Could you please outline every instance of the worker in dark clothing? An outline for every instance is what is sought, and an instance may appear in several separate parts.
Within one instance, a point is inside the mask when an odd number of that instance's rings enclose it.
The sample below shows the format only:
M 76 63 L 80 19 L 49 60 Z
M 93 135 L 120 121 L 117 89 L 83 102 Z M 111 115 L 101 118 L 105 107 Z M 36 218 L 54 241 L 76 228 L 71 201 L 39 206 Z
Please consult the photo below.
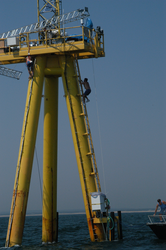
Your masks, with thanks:
M 81 84 L 83 84 L 85 89 L 85 92 L 83 94 L 83 101 L 85 104 L 85 97 L 88 103 L 90 101 L 87 96 L 91 93 L 91 89 L 87 78 L 85 78 L 84 81 L 84 83 L 81 79 Z
M 29 52 L 28 55 L 26 58 L 26 63 L 28 70 L 29 74 L 29 78 L 33 78 L 33 61 L 31 56 Z

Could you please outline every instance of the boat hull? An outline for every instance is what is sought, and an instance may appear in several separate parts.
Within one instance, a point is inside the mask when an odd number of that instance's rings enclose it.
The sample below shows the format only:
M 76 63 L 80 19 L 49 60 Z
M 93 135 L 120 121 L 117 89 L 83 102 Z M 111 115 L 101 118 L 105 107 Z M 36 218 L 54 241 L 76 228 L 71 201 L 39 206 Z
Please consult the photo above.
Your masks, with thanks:
M 149 226 L 159 239 L 166 239 L 166 223 L 164 222 L 160 222 L 162 223 L 147 223 L 147 226 Z

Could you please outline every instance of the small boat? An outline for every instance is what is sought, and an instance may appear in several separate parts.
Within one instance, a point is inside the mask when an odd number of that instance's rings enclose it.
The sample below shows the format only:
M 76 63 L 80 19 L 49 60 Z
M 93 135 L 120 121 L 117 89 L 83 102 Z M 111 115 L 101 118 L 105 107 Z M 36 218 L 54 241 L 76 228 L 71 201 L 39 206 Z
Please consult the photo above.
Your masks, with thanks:
M 145 225 L 149 226 L 159 239 L 166 239 L 166 215 L 150 215 L 148 216 L 149 220 L 149 222 Z M 162 217 L 162 222 L 161 220 Z

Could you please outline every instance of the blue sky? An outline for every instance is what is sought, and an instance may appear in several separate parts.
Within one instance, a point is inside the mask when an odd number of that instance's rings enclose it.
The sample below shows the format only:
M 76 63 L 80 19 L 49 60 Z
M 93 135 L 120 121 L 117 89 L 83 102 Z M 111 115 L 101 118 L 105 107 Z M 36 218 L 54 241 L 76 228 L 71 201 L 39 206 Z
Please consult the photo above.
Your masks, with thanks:
M 95 28 L 99 26 L 103 27 L 105 38 L 105 58 L 81 60 L 79 64 L 82 78 L 87 77 L 93 92 L 89 95 L 90 101 L 87 105 L 90 124 L 102 190 L 110 200 L 112 209 L 140 209 L 155 208 L 157 198 L 166 200 L 165 187 L 166 165 L 166 83 L 166 75 L 165 71 L 166 63 L 166 36 L 165 32 L 166 14 L 166 1 L 162 0 L 81 0 L 62 0 L 62 6 L 65 13 L 87 6 Z M 0 167 L 1 171 L 0 180 L 0 213 L 9 213 L 10 209 L 19 148 L 28 82 L 28 73 L 25 64 L 7 66 L 23 71 L 20 81 L 0 75 L 1 90 L 0 95 L 0 115 L 1 119 L 0 126 Z M 72 139 L 61 78 L 59 84 L 59 109 L 58 160 L 58 211 L 84 210 L 84 206 Z M 37 21 L 37 1 L 6 0 L 1 2 L 0 15 L 0 33 L 20 27 Z M 41 210 L 42 206 L 41 193 L 38 170 L 38 166 L 35 153 L 28 205 L 28 211 Z M 42 102 L 36 146 L 36 150 L 39 163 L 40 176 L 42 176 L 43 102 Z

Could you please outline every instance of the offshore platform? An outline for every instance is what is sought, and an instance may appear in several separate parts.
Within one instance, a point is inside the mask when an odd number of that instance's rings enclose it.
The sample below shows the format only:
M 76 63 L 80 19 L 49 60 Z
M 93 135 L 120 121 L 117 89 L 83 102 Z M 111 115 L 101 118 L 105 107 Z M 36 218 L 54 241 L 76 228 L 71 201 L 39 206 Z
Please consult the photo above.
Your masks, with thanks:
M 0 34 L 0 74 L 19 79 L 21 72 L 5 68 L 7 64 L 25 63 L 28 54 L 34 59 L 33 76 L 29 80 L 25 110 L 17 164 L 11 208 L 6 239 L 6 247 L 11 247 L 15 245 L 21 245 L 25 220 L 28 197 L 34 153 L 43 86 L 44 86 L 44 118 L 43 147 L 43 197 L 42 220 L 42 242 L 57 242 L 58 228 L 57 197 L 57 159 L 58 117 L 58 78 L 62 77 L 66 101 L 74 145 L 85 208 L 90 237 L 91 241 L 101 241 L 106 240 L 108 235 L 107 228 L 107 219 L 109 208 L 109 202 L 105 194 L 102 193 L 99 178 L 87 111 L 86 104 L 83 100 L 83 91 L 78 61 L 80 59 L 97 58 L 105 56 L 104 47 L 104 36 L 103 31 L 98 25 L 95 30 L 92 26 L 85 25 L 84 22 L 88 23 L 90 14 L 87 7 L 66 14 L 62 14 L 62 1 L 58 0 L 37 0 L 38 18 L 38 22 L 33 24 Z M 76 21 L 80 19 L 80 26 L 66 27 L 66 24 Z M 49 19 L 45 15 L 50 15 Z

